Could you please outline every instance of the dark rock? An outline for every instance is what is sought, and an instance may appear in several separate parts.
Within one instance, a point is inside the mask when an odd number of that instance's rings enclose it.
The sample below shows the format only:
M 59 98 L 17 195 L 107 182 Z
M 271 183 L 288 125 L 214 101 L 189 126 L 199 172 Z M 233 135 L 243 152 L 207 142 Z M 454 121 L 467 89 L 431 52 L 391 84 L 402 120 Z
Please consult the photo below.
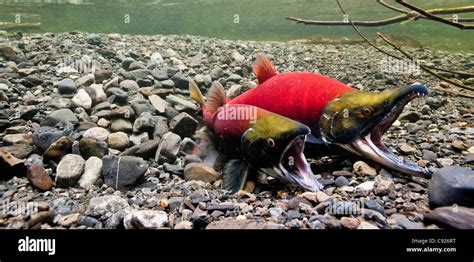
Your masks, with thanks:
M 217 80 L 222 77 L 224 76 L 224 72 L 222 68 L 218 67 L 217 67 L 213 69 L 212 69 L 209 74 L 212 80 Z
M 306 199 L 300 196 L 296 196 L 294 197 L 288 201 L 288 208 L 294 210 L 299 210 L 300 204 L 304 204 L 310 206 L 308 207 L 312 207 L 312 204 Z
M 429 213 L 424 216 L 424 220 L 425 224 L 434 223 L 443 227 L 453 228 L 458 229 L 474 229 L 474 209 L 465 207 L 453 207 L 440 207 L 435 209 Z
M 171 79 L 174 83 L 176 88 L 181 89 L 185 89 L 186 91 L 189 87 L 189 83 L 188 79 L 181 73 L 179 72 L 177 73 L 171 77 Z
M 164 163 L 163 168 L 165 172 L 177 175 L 182 177 L 183 175 L 184 169 L 183 167 L 179 165 L 175 165 L 167 163 Z
M 73 94 L 77 92 L 77 86 L 75 82 L 70 78 L 65 78 L 58 83 L 58 90 L 60 94 Z
M 450 206 L 456 204 L 460 206 L 474 207 L 474 172 L 472 169 L 458 166 L 448 166 L 435 171 L 431 180 L 431 182 L 428 188 L 429 203 L 432 208 L 442 206 Z
M 62 122 L 65 123 L 69 122 L 73 124 L 77 124 L 79 122 L 77 117 L 76 116 L 71 110 L 67 109 L 61 109 L 54 111 L 41 122 L 42 127 L 43 126 L 49 126 L 54 127 L 58 122 Z
M 42 156 L 46 159 L 59 159 L 63 157 L 65 155 L 71 152 L 73 141 L 72 139 L 66 136 L 63 136 L 52 144 L 51 145 L 45 152 Z
M 112 75 L 112 71 L 111 71 L 104 69 L 99 69 L 94 72 L 94 74 L 96 83 L 101 83 L 105 80 L 109 79 Z
M 51 145 L 53 143 L 60 138 L 64 136 L 68 136 L 72 133 L 74 126 L 70 123 L 68 123 L 64 125 L 63 124 L 62 129 L 44 126 L 33 130 L 33 141 L 36 147 L 42 152 L 46 151 Z
M 79 146 L 80 152 L 84 159 L 88 159 L 89 157 L 94 156 L 99 158 L 103 158 L 104 156 L 108 154 L 108 147 L 107 143 L 103 141 L 99 141 L 93 138 L 82 138 L 79 143 Z
M 424 227 L 422 223 L 418 222 L 414 222 L 410 221 L 407 217 L 401 214 L 393 214 L 390 218 L 396 221 L 398 225 L 405 229 L 424 229 Z
M 148 168 L 148 164 L 141 158 L 129 156 L 123 156 L 119 157 L 110 155 L 108 155 L 103 158 L 103 168 L 102 172 L 104 179 L 105 184 L 110 187 L 117 189 L 121 191 L 127 191 L 133 188 L 143 177 Z
M 178 115 L 172 119 L 170 121 L 169 126 L 172 132 L 176 134 L 177 134 L 183 138 L 186 137 L 192 137 L 197 128 L 198 122 L 193 117 L 188 114 L 184 112 Z
M 119 88 L 113 87 L 107 89 L 106 94 L 108 98 L 114 98 L 108 101 L 114 103 L 122 104 L 126 104 L 127 103 L 128 93 L 125 91 Z
M 163 117 L 158 117 L 154 128 L 153 134 L 153 138 L 158 139 L 162 137 L 163 135 L 169 131 L 169 128 L 167 123 L 167 119 Z
M 120 154 L 120 156 L 135 156 L 140 157 L 144 159 L 148 159 L 154 156 L 158 147 L 160 140 L 159 139 L 156 139 L 152 140 L 146 141 L 141 144 L 131 147 L 127 149 Z
M 131 133 L 133 129 L 133 127 L 130 121 L 120 118 L 119 119 L 115 119 L 111 121 L 111 123 L 110 128 L 112 132 L 120 132 Z
M 140 117 L 136 119 L 133 125 L 133 132 L 136 133 L 141 133 L 145 132 L 149 134 L 150 136 L 153 135 L 154 129 L 157 122 L 156 118 L 149 112 L 144 112 L 144 113 L 140 115 Z
M 135 92 L 139 90 L 139 85 L 133 80 L 125 80 L 121 82 L 120 83 L 120 87 L 123 91 L 128 92 Z
M 77 202 L 73 200 L 68 197 L 62 197 L 55 199 L 50 202 L 50 210 L 52 210 L 55 216 L 60 215 L 67 215 L 80 212 L 79 211 L 79 206 Z
M 410 122 L 414 123 L 420 119 L 421 115 L 420 113 L 412 111 L 411 111 L 400 114 L 400 119 L 403 120 L 408 120 Z
M 354 174 L 348 171 L 342 170 L 338 171 L 335 171 L 331 174 L 336 177 L 342 176 L 347 177 L 352 177 Z
M 364 207 L 368 209 L 374 210 L 380 213 L 384 213 L 384 209 L 376 200 L 368 199 L 363 201 Z
M 145 99 L 137 99 L 130 102 L 134 111 L 137 116 L 139 116 L 143 113 L 146 112 L 155 112 L 155 108 L 151 105 L 149 101 Z

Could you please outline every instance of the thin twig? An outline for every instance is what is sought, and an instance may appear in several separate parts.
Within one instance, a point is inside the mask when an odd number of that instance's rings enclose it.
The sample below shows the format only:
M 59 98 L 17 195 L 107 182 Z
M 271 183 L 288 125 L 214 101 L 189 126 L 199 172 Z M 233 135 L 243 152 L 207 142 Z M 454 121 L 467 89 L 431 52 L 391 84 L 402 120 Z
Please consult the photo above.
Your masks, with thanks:
M 474 87 L 462 84 L 451 79 L 445 77 L 432 70 L 425 65 L 423 64 L 419 64 L 420 68 L 432 75 L 444 81 L 459 87 L 474 91 Z M 402 51 L 401 47 L 391 41 L 379 32 L 377 32 L 377 35 L 385 42 L 401 53 L 406 57 L 412 61 L 416 60 L 409 54 L 403 50 Z
M 370 21 L 352 21 L 353 24 L 357 26 L 370 27 L 376 27 L 381 26 L 388 25 L 409 20 L 426 19 L 431 19 L 426 17 L 415 11 L 412 11 L 401 15 L 386 19 Z M 298 24 L 313 25 L 344 26 L 350 25 L 348 22 L 342 21 L 327 21 L 311 20 L 293 17 L 286 17 L 287 20 L 293 21 Z M 426 10 L 425 12 L 432 14 L 456 14 L 461 13 L 474 12 L 474 6 L 467 6 L 463 7 L 451 8 L 440 9 L 442 8 Z M 470 22 L 474 21 L 474 18 L 458 18 L 457 21 L 460 22 Z M 442 18 L 444 19 L 453 23 L 454 23 L 454 18 Z
M 377 2 L 385 7 L 400 13 L 406 14 L 410 13 L 410 11 L 399 8 L 386 3 L 382 0 L 377 0 Z
M 474 25 L 466 25 L 461 23 L 457 23 L 444 18 L 433 14 L 416 6 L 406 2 L 403 0 L 394 0 L 398 3 L 414 11 L 415 11 L 429 19 L 443 23 L 462 29 L 474 29 Z

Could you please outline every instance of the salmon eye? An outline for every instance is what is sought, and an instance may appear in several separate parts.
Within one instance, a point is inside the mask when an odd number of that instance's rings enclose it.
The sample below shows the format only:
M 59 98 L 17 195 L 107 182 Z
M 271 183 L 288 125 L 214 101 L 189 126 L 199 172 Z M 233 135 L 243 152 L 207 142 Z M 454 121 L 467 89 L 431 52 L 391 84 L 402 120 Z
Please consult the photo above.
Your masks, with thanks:
M 362 109 L 362 113 L 366 116 L 371 116 L 373 113 L 373 108 L 370 106 L 364 106 Z
M 267 144 L 270 145 L 268 146 L 272 148 L 275 147 L 276 143 L 275 142 L 272 138 L 268 138 L 270 139 L 267 139 Z

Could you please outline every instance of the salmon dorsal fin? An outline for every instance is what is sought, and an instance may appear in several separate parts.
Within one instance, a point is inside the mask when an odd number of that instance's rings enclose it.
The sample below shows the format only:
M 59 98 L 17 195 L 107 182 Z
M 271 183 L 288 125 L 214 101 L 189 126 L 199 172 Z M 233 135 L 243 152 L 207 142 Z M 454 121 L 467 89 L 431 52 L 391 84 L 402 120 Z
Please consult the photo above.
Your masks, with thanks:
M 214 81 L 212 85 L 207 94 L 207 99 L 206 105 L 207 109 L 211 112 L 215 112 L 217 111 L 219 107 L 223 106 L 226 102 L 226 98 L 224 89 L 221 83 L 217 81 Z
M 253 71 L 257 78 L 259 82 L 260 85 L 268 79 L 276 75 L 277 75 L 276 69 L 272 63 L 265 54 L 259 54 L 256 59 L 253 65 Z

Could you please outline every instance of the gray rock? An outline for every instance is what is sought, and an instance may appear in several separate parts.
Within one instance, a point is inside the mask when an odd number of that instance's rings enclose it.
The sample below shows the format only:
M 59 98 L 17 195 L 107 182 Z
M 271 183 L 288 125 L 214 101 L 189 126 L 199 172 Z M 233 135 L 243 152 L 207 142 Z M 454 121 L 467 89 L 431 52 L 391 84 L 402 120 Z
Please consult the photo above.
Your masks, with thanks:
M 145 132 L 148 134 L 152 135 L 154 131 L 157 120 L 150 112 L 143 112 L 140 117 L 136 119 L 133 125 L 133 132 L 136 133 L 140 133 Z
M 198 108 L 195 104 L 190 101 L 186 100 L 174 95 L 169 95 L 166 97 L 166 101 L 176 106 L 179 106 L 185 108 L 183 109 L 188 109 L 191 111 L 197 111 L 198 109 Z
M 112 132 L 120 132 L 131 133 L 133 129 L 133 127 L 130 121 L 120 118 L 119 119 L 115 119 L 111 121 L 111 125 L 110 128 Z
M 474 207 L 474 172 L 472 169 L 458 166 L 452 166 L 448 167 L 445 167 L 435 171 L 428 189 L 429 203 L 432 208 L 442 206 L 450 206 L 456 204 L 460 206 Z
M 106 92 L 107 97 L 110 99 L 112 99 L 108 101 L 112 103 L 125 104 L 127 103 L 128 96 L 128 93 L 125 91 L 119 88 L 113 87 L 109 88 L 108 88 Z
M 75 82 L 70 78 L 65 78 L 58 83 L 58 90 L 60 94 L 72 94 L 76 93 L 77 89 L 77 86 Z
M 59 163 L 56 169 L 56 186 L 65 188 L 74 186 L 79 179 L 83 172 L 85 161 L 80 155 L 66 154 Z
M 131 102 L 131 105 L 136 115 L 139 116 L 143 113 L 145 112 L 149 112 L 153 113 L 155 110 L 155 108 L 151 105 L 149 101 L 144 99 L 136 99 Z
M 144 142 L 140 144 L 129 148 L 124 151 L 119 155 L 122 156 L 135 156 L 140 157 L 144 159 L 149 159 L 149 158 L 154 156 L 156 152 L 160 142 L 159 138 L 154 140 L 149 140 Z
M 377 195 L 383 195 L 381 196 L 392 194 L 395 192 L 395 185 L 392 179 L 388 177 L 382 176 L 378 176 L 375 181 L 374 188 L 374 193 Z
M 125 80 L 119 83 L 121 84 L 119 85 L 121 89 L 127 92 L 135 92 L 139 90 L 139 85 L 133 80 Z
M 46 124 L 48 123 L 44 121 L 43 120 L 42 125 L 55 126 L 57 122 L 69 122 L 73 124 L 77 124 L 79 122 L 78 119 L 74 113 L 69 109 L 61 109 L 54 111 L 50 114 L 49 114 L 48 118 L 50 118 L 55 121 L 48 122 L 51 124 Z
M 222 77 L 224 76 L 224 72 L 222 68 L 218 67 L 217 67 L 213 69 L 212 69 L 209 74 L 212 80 L 217 80 Z
M 474 209 L 465 207 L 439 207 L 424 216 L 424 220 L 425 224 L 434 223 L 443 227 L 453 228 L 458 229 L 474 229 Z
M 153 210 L 138 210 L 132 212 L 125 217 L 123 222 L 125 229 L 154 229 L 161 228 L 168 223 L 168 217 L 167 213 L 163 211 Z
M 148 98 L 153 107 L 160 113 L 164 113 L 167 106 L 169 106 L 169 103 L 160 97 L 156 95 L 152 95 L 148 97 Z
M 108 137 L 111 134 L 106 129 L 99 127 L 94 127 L 89 129 L 83 134 L 84 139 L 85 138 L 93 138 L 100 141 L 106 141 Z
M 85 90 L 88 94 L 92 100 L 93 103 L 95 104 L 106 101 L 106 95 L 103 89 L 103 86 L 99 84 L 93 84 L 90 86 L 85 88 Z
M 63 136 L 69 136 L 72 132 L 74 127 L 71 123 L 67 123 L 62 126 L 62 130 L 60 129 L 44 126 L 33 130 L 33 134 L 32 138 L 35 146 L 42 152 L 46 151 L 50 146 L 53 143 Z
M 88 86 L 94 83 L 95 79 L 93 74 L 87 74 L 76 80 L 77 87 Z
M 67 215 L 80 212 L 79 211 L 79 207 L 78 202 L 73 200 L 68 197 L 61 197 L 51 201 L 49 205 L 51 212 L 52 210 L 55 216 L 62 215 Z
M 171 132 L 167 132 L 169 133 L 164 134 L 162 138 L 161 142 L 157 149 L 155 157 L 155 161 L 162 163 L 167 162 L 171 163 L 175 161 L 178 153 L 179 151 L 181 141 L 182 141 L 180 136 Z
M 188 79 L 181 73 L 179 72 L 177 73 L 171 77 L 171 79 L 174 83 L 176 88 L 181 89 L 185 89 L 186 91 L 189 87 L 189 83 Z
M 197 128 L 198 122 L 193 117 L 188 114 L 184 112 L 183 112 L 174 117 L 174 118 L 170 120 L 169 125 L 170 128 L 173 133 L 177 134 L 183 138 L 186 137 L 192 137 Z
M 97 157 L 92 156 L 85 162 L 84 171 L 78 182 L 79 186 L 83 188 L 87 188 L 90 186 L 94 185 L 96 181 L 100 178 L 102 167 L 103 164 L 101 159 Z
M 130 141 L 133 146 L 139 145 L 149 140 L 149 136 L 148 133 L 144 132 L 137 135 L 131 135 L 129 138 Z
M 250 220 L 229 220 L 215 221 L 210 223 L 206 228 L 207 229 L 213 229 L 217 230 L 228 229 L 238 229 L 242 230 L 249 229 L 285 229 L 285 226 L 283 225 L 265 221 L 249 219 Z
M 163 88 L 173 88 L 175 87 L 175 83 L 171 80 L 165 80 L 161 82 Z
M 143 177 L 148 168 L 148 164 L 141 158 L 130 156 L 123 156 L 119 157 L 110 155 L 108 155 L 103 158 L 103 165 L 102 174 L 104 178 L 104 183 L 108 186 L 121 191 L 127 191 L 133 188 Z
M 100 217 L 104 216 L 109 213 L 113 214 L 118 212 L 129 207 L 128 202 L 124 199 L 118 196 L 114 195 L 106 195 L 104 196 L 94 197 L 89 201 L 89 205 L 86 211 L 86 214 L 95 217 Z
M 393 214 L 393 215 L 389 217 L 398 223 L 397 224 L 406 229 L 424 229 L 424 227 L 422 223 L 418 222 L 414 222 L 410 221 L 407 217 L 401 214 Z
M 348 185 L 349 185 L 349 181 L 346 177 L 342 176 L 340 176 L 335 179 L 335 185 L 338 187 L 342 187 Z
M 432 162 L 436 161 L 437 157 L 437 154 L 432 151 L 428 150 L 424 150 L 426 149 L 422 150 L 422 157 L 424 160 L 428 160 L 428 161 Z

